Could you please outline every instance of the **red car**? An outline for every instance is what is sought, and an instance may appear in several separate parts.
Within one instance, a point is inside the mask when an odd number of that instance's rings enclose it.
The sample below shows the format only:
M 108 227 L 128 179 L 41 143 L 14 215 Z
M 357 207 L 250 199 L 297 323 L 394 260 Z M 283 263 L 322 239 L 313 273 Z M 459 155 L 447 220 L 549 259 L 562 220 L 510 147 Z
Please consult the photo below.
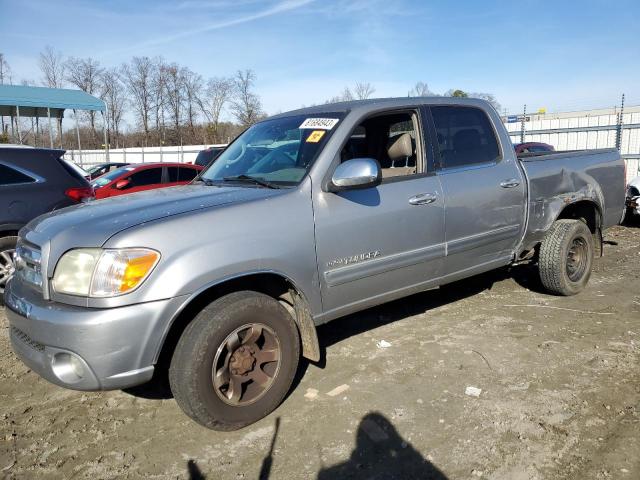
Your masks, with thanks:
M 533 153 L 552 152 L 556 149 L 551 145 L 545 143 L 537 142 L 527 142 L 523 143 L 517 144 L 514 147 L 517 155 L 525 153 Z
M 95 191 L 95 198 L 99 199 L 148 190 L 187 184 L 193 180 L 204 167 L 196 165 L 173 163 L 155 163 L 149 164 L 130 165 L 116 169 L 91 181 Z

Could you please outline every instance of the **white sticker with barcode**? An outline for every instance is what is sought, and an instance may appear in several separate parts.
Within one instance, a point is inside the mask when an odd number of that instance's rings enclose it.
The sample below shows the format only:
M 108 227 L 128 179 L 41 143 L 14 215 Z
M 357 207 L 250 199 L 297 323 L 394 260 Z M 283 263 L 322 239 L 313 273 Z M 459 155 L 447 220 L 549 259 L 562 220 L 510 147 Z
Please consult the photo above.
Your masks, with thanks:
M 331 118 L 308 118 L 298 127 L 301 129 L 316 129 L 331 130 L 339 121 L 339 119 Z

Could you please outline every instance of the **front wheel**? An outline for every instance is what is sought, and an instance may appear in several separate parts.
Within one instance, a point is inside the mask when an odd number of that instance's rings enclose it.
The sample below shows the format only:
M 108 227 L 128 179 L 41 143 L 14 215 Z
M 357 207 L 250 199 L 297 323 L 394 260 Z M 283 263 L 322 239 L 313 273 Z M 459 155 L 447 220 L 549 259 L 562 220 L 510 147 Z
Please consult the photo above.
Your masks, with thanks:
M 541 281 L 545 288 L 554 294 L 567 296 L 576 294 L 584 289 L 590 277 L 594 254 L 594 244 L 593 235 L 585 223 L 579 220 L 562 219 L 555 222 L 547 233 L 541 245 L 538 265 Z
M 300 354 L 300 341 L 298 331 L 293 318 L 277 300 L 257 292 L 243 291 L 224 296 L 205 307 L 187 327 L 181 337 L 174 352 L 169 371 L 169 379 L 172 392 L 178 404 L 185 413 L 198 423 L 208 428 L 225 431 L 238 429 L 255 422 L 267 415 L 279 405 L 289 390 L 296 372 Z

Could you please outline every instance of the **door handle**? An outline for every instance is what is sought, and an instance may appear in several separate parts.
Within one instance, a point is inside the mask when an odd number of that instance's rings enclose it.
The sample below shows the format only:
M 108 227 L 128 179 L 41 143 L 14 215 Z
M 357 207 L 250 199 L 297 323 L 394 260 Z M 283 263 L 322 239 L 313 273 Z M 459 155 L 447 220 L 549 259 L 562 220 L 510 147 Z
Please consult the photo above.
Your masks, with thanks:
M 519 180 L 515 179 L 509 179 L 501 182 L 500 185 L 503 188 L 513 188 L 519 186 L 520 184 Z
M 421 193 L 423 194 L 418 194 L 414 196 L 409 199 L 409 203 L 412 205 L 421 205 L 433 203 L 437 200 L 437 195 L 433 193 Z

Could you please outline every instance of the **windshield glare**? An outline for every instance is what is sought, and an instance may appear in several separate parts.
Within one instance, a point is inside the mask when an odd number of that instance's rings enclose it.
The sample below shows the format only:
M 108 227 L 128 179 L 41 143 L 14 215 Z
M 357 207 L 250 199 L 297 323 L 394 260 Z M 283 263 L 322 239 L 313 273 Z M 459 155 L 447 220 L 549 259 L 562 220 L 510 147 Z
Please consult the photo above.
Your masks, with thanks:
M 201 176 L 204 180 L 215 181 L 234 181 L 233 177 L 244 176 L 253 177 L 274 184 L 285 186 L 299 184 L 343 115 L 332 113 L 323 113 L 314 116 L 302 115 L 278 118 L 261 122 L 251 127 L 238 137 L 211 165 Z

